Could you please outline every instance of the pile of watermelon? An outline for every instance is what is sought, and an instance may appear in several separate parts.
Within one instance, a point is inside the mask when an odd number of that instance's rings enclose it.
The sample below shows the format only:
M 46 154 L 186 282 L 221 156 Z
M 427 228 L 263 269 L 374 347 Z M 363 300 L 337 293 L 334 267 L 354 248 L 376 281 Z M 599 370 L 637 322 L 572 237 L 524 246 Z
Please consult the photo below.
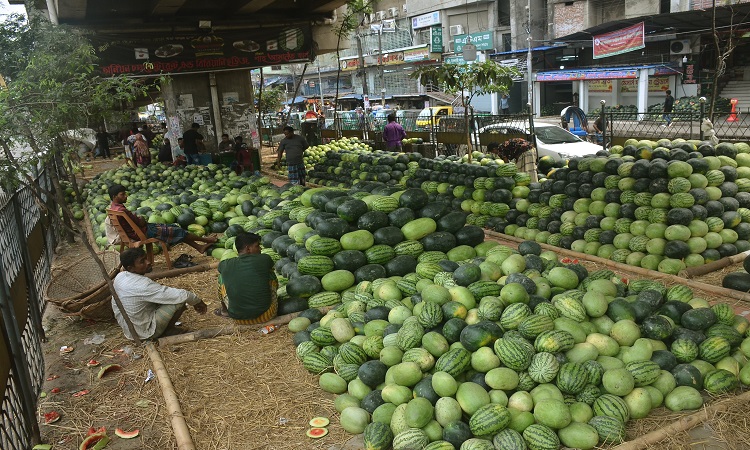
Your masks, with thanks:
M 710 305 L 682 284 L 668 288 L 651 280 L 623 281 L 608 269 L 590 273 L 575 261 L 562 261 L 532 241 L 524 241 L 517 251 L 484 239 L 481 227 L 466 224 L 466 215 L 417 187 L 396 192 L 380 183 L 360 183 L 355 190 L 309 189 L 294 201 L 302 204 L 291 209 L 263 235 L 264 245 L 272 247 L 282 282 L 280 311 L 303 310 L 289 325 L 301 364 L 318 376 L 321 388 L 337 395 L 335 403 L 343 429 L 364 435 L 366 449 L 556 449 L 563 446 L 587 449 L 624 440 L 626 421 L 645 416 L 661 405 L 675 411 L 699 409 L 703 404 L 703 390 L 711 394 L 730 392 L 750 382 L 748 321 L 726 304 Z

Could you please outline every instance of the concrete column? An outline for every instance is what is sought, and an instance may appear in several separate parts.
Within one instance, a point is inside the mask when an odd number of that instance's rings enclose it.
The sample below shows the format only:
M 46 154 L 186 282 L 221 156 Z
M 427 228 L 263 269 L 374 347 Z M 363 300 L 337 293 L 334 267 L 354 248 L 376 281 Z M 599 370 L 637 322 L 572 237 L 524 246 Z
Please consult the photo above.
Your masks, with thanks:
M 221 104 L 218 93 L 216 78 L 216 74 L 212 72 L 209 75 L 211 99 L 212 99 L 212 106 L 214 117 L 214 124 L 216 135 L 216 140 L 217 148 L 223 133 L 222 121 L 221 112 Z
M 584 112 L 588 111 L 589 100 L 589 95 L 588 82 L 584 80 L 578 80 L 579 106 Z
M 640 69 L 639 72 L 638 84 L 637 107 L 639 113 L 645 113 L 648 108 L 648 85 L 649 73 L 648 69 Z M 643 120 L 645 115 L 646 114 L 639 114 L 638 120 Z
M 497 115 L 499 114 L 498 101 L 498 94 L 496 93 L 491 93 L 490 97 L 491 99 L 491 114 L 493 115 Z
M 537 82 L 533 82 L 533 110 L 536 118 L 541 116 L 541 83 Z

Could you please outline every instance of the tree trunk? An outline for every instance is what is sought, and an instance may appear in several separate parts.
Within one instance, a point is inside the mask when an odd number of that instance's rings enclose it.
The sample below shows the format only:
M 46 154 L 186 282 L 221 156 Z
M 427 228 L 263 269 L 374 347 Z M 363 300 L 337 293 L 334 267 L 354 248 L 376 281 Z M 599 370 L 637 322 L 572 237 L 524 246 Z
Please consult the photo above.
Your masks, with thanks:
M 62 188 L 59 182 L 58 174 L 62 168 L 61 159 L 60 155 L 56 153 L 54 157 L 54 163 L 55 169 L 50 171 L 50 178 L 55 190 L 55 200 L 59 207 L 64 209 L 66 206 L 64 197 L 62 193 Z M 73 226 L 68 214 L 63 214 L 61 220 L 62 220 L 66 241 L 70 244 L 75 243 L 75 237 L 73 231 Z M 52 214 L 59 214 L 59 211 L 53 211 Z

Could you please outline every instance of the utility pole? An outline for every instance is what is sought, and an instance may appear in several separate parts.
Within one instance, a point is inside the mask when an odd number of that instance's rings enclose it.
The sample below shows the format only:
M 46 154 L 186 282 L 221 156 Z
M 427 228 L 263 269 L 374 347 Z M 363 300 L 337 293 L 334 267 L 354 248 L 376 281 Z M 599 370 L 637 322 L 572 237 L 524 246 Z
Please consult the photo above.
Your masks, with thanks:
M 320 60 L 318 56 L 317 60 L 318 82 L 319 91 L 320 97 L 320 112 L 322 112 L 324 108 L 324 104 L 322 88 L 322 80 L 320 68 Z
M 528 15 L 527 32 L 528 33 L 527 40 L 527 103 L 530 105 L 529 110 L 533 115 L 533 91 L 532 68 L 532 55 L 531 20 L 531 0 L 527 0 L 527 11 Z
M 383 108 L 385 108 L 385 98 L 386 90 L 384 76 L 384 63 L 383 54 L 382 35 L 383 27 L 381 22 L 378 29 L 378 38 L 380 66 L 381 93 L 381 103 Z
M 358 31 L 356 36 L 358 55 L 358 62 L 360 74 L 362 79 L 363 93 L 363 97 L 368 95 L 367 76 L 365 68 L 365 65 L 362 48 L 361 36 Z

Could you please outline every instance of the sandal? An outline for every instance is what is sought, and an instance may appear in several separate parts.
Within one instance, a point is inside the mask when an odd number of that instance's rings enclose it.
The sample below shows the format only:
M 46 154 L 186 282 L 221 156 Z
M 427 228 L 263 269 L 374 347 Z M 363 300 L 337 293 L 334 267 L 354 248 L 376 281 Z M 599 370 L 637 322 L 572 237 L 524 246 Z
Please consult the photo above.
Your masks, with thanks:
M 230 318 L 229 315 L 226 315 L 222 313 L 222 309 L 220 308 L 218 308 L 213 310 L 213 314 L 219 317 L 228 319 Z
M 174 268 L 184 268 L 191 267 L 196 265 L 196 263 L 192 262 L 192 257 L 189 255 L 183 253 L 177 258 L 173 264 Z

